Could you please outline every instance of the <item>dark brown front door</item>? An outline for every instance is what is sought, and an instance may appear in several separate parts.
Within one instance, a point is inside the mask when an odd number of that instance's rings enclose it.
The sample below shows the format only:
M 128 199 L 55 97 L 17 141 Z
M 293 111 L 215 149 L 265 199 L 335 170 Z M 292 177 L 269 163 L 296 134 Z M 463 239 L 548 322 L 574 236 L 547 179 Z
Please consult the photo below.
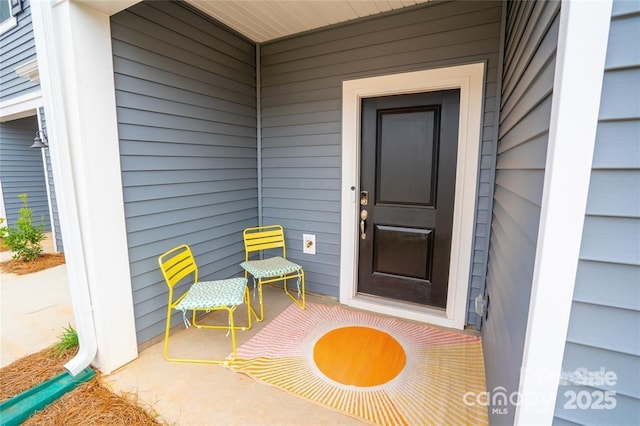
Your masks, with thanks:
M 453 216 L 459 109 L 459 89 L 435 92 L 364 99 L 362 103 L 361 141 L 360 224 L 358 292 L 378 296 L 442 308 L 446 308 Z

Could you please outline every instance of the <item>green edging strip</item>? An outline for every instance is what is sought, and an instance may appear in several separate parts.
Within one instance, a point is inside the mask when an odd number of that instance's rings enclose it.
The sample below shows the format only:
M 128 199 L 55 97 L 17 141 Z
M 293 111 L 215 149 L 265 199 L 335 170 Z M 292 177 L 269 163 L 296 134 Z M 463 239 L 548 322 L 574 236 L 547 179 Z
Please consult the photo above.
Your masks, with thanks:
M 95 376 L 95 372 L 90 368 L 86 368 L 76 376 L 72 376 L 67 372 L 61 374 L 22 393 L 6 401 L 0 403 L 0 426 L 18 426 L 34 413 L 42 409 L 76 387 L 80 384 L 88 381 Z

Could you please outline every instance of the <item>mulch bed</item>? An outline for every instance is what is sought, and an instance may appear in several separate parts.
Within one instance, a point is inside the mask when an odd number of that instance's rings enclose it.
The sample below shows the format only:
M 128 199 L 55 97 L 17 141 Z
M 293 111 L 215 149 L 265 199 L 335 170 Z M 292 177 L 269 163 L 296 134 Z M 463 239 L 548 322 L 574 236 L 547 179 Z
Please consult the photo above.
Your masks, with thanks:
M 15 259 L 7 260 L 9 261 L 0 262 L 0 271 L 7 273 L 13 273 L 18 275 L 22 275 L 40 271 L 46 269 L 60 265 L 65 263 L 65 258 L 63 253 L 44 253 L 43 255 L 29 262 Z
M 42 411 L 36 413 L 27 420 L 23 425 L 101 425 L 105 424 L 120 425 L 162 425 L 160 422 L 137 404 L 137 395 L 130 393 L 119 395 L 115 394 L 103 383 L 99 373 L 95 378 L 79 386 L 48 406 Z M 52 347 L 41 351 L 18 360 L 0 370 L 0 401 L 6 400 L 14 396 L 64 372 L 63 365 L 75 355 L 76 349 L 57 357 Z
M 0 402 L 7 400 L 14 396 L 64 372 L 65 370 L 63 365 L 74 356 L 78 350 L 68 351 L 58 356 L 55 355 L 54 349 L 50 347 L 41 351 L 19 359 L 8 365 L 0 369 Z

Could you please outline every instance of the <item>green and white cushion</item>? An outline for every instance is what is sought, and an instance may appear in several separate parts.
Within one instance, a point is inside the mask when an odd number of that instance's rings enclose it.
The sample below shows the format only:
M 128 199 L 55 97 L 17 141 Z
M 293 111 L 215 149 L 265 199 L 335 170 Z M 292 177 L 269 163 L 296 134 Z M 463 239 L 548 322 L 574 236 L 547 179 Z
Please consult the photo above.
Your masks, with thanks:
M 225 306 L 237 306 L 242 304 L 244 300 L 244 292 L 248 281 L 243 277 L 238 278 L 234 278 L 222 280 L 197 282 L 192 285 L 187 296 L 178 303 L 175 308 L 186 313 L 187 310 L 205 310 Z
M 244 301 L 244 292 L 248 281 L 243 277 L 222 280 L 197 282 L 191 286 L 187 295 L 174 308 L 183 312 L 183 319 L 186 329 L 191 325 L 186 316 L 187 310 L 204 310 L 208 312 L 212 309 L 227 306 L 236 306 L 241 305 Z
M 240 266 L 248 272 L 255 278 L 262 278 L 279 276 L 299 271 L 303 268 L 295 263 L 280 257 L 266 258 L 268 259 L 247 261 L 240 264 Z

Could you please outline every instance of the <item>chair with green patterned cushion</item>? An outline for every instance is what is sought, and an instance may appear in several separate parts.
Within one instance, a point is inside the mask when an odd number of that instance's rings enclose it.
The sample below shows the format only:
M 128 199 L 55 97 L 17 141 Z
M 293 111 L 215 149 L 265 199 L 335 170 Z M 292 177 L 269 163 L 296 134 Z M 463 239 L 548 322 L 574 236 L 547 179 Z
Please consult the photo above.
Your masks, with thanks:
M 233 278 L 214 281 L 198 281 L 198 268 L 189 246 L 183 244 L 168 251 L 160 256 L 158 260 L 161 270 L 169 289 L 166 326 L 164 344 L 164 356 L 167 361 L 221 364 L 228 364 L 236 359 L 236 348 L 235 329 L 246 330 L 251 328 L 251 309 L 246 277 Z M 182 311 L 186 327 L 190 325 L 187 315 L 188 310 L 192 311 L 191 323 L 198 328 L 213 329 L 225 329 L 230 332 L 232 344 L 232 360 L 227 360 L 176 358 L 169 356 L 169 337 L 171 325 L 171 315 L 173 309 Z M 228 325 L 209 325 L 198 323 L 195 315 L 199 312 L 210 312 L 219 310 L 228 311 Z M 234 313 L 237 307 L 247 302 L 248 326 L 236 326 L 234 320 Z M 184 280 L 188 280 L 192 283 L 186 292 L 174 300 L 174 286 Z
M 254 280 L 254 290 L 257 285 L 260 307 L 260 316 L 255 315 L 258 321 L 264 321 L 264 309 L 262 285 L 267 284 L 272 284 L 282 281 L 284 291 L 301 309 L 305 310 L 305 292 L 304 271 L 302 267 L 286 258 L 286 250 L 283 226 L 279 225 L 267 225 L 258 227 L 248 228 L 243 231 L 243 236 L 245 248 L 245 261 L 239 265 L 245 270 L 245 277 L 251 274 Z M 281 252 L 281 256 L 274 256 L 259 260 L 249 260 L 251 253 L 274 249 Z M 286 282 L 291 279 L 297 279 L 297 297 L 290 293 Z

